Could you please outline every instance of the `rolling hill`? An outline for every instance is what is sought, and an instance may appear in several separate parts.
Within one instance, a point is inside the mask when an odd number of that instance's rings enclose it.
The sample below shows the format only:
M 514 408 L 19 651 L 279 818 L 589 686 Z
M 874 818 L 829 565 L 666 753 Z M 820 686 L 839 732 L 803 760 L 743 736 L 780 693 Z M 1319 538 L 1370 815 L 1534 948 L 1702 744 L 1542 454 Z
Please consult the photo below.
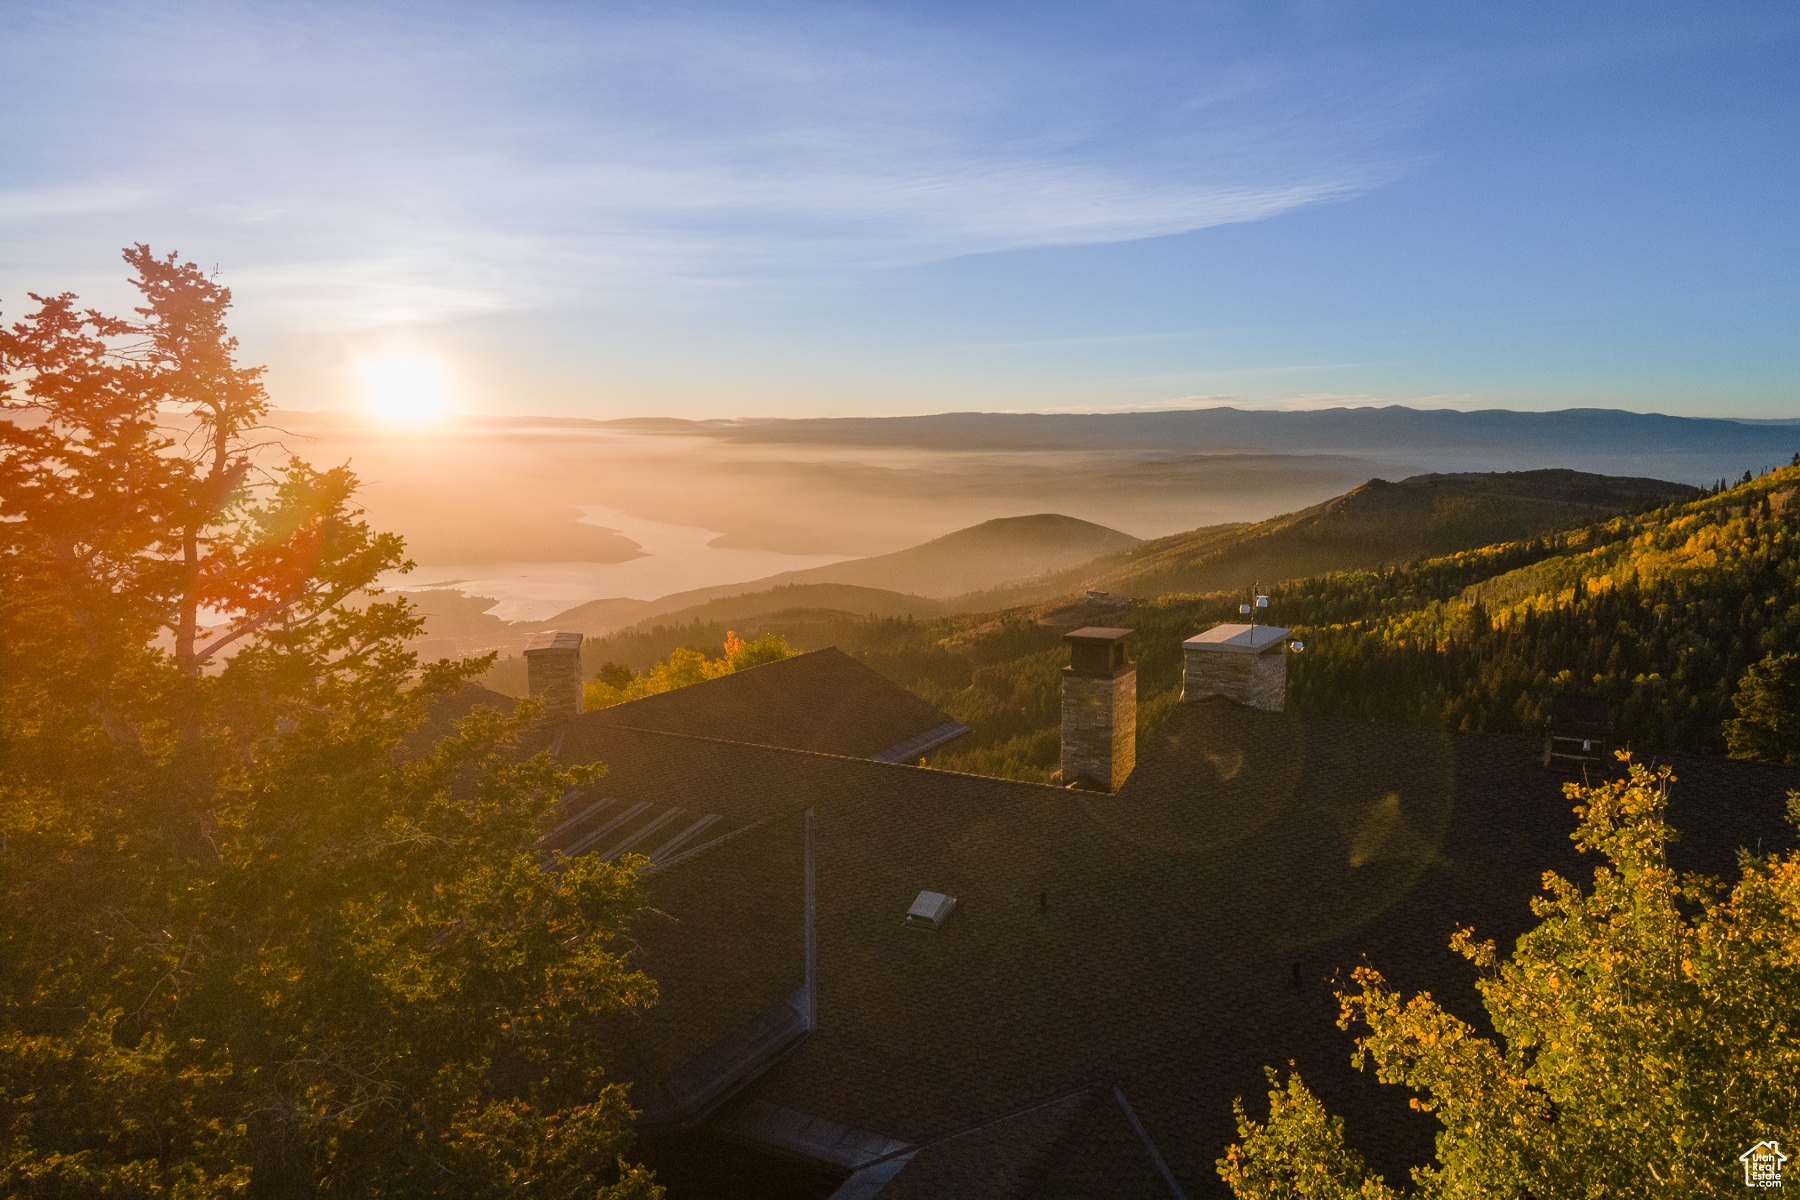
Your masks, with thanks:
M 852 584 L 818 583 L 788 583 L 770 587 L 747 584 L 759 590 L 747 591 L 725 588 L 675 594 L 653 602 L 610 599 L 595 601 L 560 613 L 546 621 L 533 623 L 528 628 L 574 630 L 598 637 L 622 629 L 650 626 L 739 621 L 792 609 L 831 611 L 878 617 L 932 617 L 944 611 L 942 603 L 926 597 Z M 715 592 L 726 593 L 697 601 L 693 598 Z
M 427 630 L 414 647 L 430 657 L 497 651 L 504 656 L 517 655 L 532 634 L 547 629 L 574 630 L 596 638 L 625 629 L 738 623 L 788 610 L 893 618 L 932 618 L 948 610 L 938 597 L 1032 579 L 1139 544 L 1138 539 L 1106 527 L 1056 514 L 994 519 L 894 553 L 771 576 L 747 582 L 686 591 L 651 599 L 608 597 L 586 602 L 541 621 L 505 622 L 487 613 L 495 601 L 440 587 L 405 593 L 427 617 Z
M 1140 599 L 1172 594 L 1199 594 L 1433 556 L 1518 539 L 1700 496 L 1699 488 L 1651 479 L 1600 476 L 1562 469 L 1506 473 L 1428 474 L 1393 482 L 1375 479 L 1323 504 L 1249 525 L 1211 527 L 1157 539 L 1039 581 L 956 598 L 952 607 L 965 611 L 992 610 L 1097 589 Z
M 936 599 L 1036 579 L 1140 544 L 1138 539 L 1107 527 L 1056 514 L 993 519 L 894 553 L 774 575 L 757 580 L 680 592 L 648 601 L 614 598 L 592 601 L 532 624 L 530 628 L 577 630 L 594 636 L 654 620 L 728 620 L 790 608 L 832 609 L 881 616 L 929 616 L 945 610 Z
M 1113 529 L 1059 514 L 1038 514 L 990 520 L 899 552 L 780 575 L 759 582 L 763 584 L 835 583 L 891 590 L 938 598 L 983 590 L 1022 579 L 1043 576 L 1140 545 L 1141 540 Z

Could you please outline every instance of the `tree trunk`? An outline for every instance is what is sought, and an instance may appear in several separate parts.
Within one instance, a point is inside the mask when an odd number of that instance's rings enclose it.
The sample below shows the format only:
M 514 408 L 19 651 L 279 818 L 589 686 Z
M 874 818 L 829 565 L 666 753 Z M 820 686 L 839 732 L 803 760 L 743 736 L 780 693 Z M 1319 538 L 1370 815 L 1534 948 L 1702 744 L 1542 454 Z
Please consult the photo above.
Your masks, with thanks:
M 197 621 L 199 566 L 197 530 L 190 526 L 185 533 L 183 545 L 185 576 L 176 631 L 176 659 L 178 670 L 187 675 L 198 675 L 199 667 L 194 654 L 197 635 Z

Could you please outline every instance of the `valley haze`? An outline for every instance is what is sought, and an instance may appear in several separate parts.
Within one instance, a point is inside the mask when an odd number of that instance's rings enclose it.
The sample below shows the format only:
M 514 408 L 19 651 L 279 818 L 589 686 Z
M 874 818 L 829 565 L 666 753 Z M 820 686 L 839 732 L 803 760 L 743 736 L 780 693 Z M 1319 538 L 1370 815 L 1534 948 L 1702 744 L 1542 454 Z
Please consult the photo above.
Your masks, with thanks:
M 695 605 L 721 594 L 802 582 L 863 584 L 924 597 L 945 597 L 1071 566 L 1106 550 L 1041 562 L 1042 571 L 994 560 L 989 578 L 902 581 L 904 558 L 884 572 L 881 559 L 997 518 L 1057 515 L 1129 539 L 1147 539 L 1296 512 L 1377 478 L 1395 480 L 1435 472 L 1522 471 L 1552 467 L 1705 486 L 1787 461 L 1800 443 L 1800 423 L 1696 418 L 1592 409 L 1548 413 L 1388 408 L 1269 411 L 1228 408 L 1103 414 L 951 413 L 920 417 L 705 421 L 504 417 L 464 418 L 413 431 L 342 413 L 283 413 L 279 423 L 311 455 L 350 462 L 365 480 L 365 504 L 377 523 L 404 534 L 417 569 L 387 582 L 407 591 L 445 591 L 486 599 L 490 617 L 531 623 L 584 604 L 613 603 L 617 625 L 651 612 L 646 604 L 676 595 Z

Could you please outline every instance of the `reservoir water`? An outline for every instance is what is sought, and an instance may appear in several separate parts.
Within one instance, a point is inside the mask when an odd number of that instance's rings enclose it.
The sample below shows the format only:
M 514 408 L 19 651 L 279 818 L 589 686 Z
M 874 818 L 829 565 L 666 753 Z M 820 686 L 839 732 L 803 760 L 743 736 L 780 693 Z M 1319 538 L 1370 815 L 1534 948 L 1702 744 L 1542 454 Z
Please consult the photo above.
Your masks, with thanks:
M 642 556 L 618 563 L 570 562 L 489 563 L 477 566 L 438 565 L 417 568 L 409 574 L 384 576 L 382 586 L 404 592 L 451 586 L 467 595 L 491 597 L 499 602 L 489 613 L 505 621 L 541 620 L 590 600 L 619 597 L 650 601 L 675 592 L 753 580 L 775 574 L 844 561 L 846 556 L 785 554 L 767 550 L 714 546 L 718 531 L 644 519 L 605 506 L 582 506 L 583 522 L 621 533 L 639 546 Z

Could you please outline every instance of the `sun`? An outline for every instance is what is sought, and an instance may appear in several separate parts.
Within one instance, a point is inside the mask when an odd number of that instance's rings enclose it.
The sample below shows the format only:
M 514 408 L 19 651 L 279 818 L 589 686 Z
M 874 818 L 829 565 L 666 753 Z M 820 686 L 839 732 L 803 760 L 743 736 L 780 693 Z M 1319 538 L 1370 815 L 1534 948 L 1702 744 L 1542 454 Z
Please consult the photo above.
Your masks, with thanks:
M 357 370 L 363 382 L 365 403 L 372 413 L 391 422 L 416 425 L 433 421 L 445 415 L 450 407 L 450 388 L 443 370 L 432 360 L 416 356 L 392 356 L 358 363 Z

